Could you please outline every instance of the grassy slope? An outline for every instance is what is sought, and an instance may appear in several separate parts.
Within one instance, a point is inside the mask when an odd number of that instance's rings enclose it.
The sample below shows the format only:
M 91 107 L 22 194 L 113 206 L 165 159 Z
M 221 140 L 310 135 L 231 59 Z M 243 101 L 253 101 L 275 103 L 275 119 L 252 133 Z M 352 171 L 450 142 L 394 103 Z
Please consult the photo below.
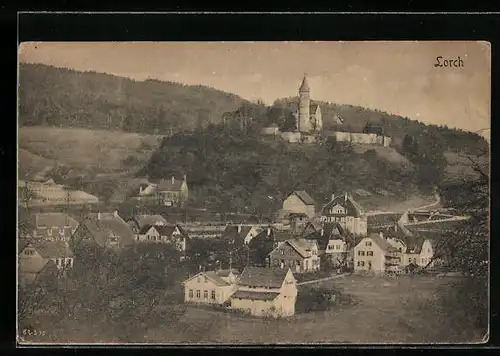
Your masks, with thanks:
M 138 163 L 146 162 L 152 152 L 158 147 L 161 137 L 152 135 L 99 130 L 73 129 L 68 129 L 41 127 L 21 127 L 19 131 L 19 146 L 20 150 L 19 161 L 19 168 L 22 173 L 41 170 L 46 166 L 57 162 L 74 169 L 88 172 L 94 169 L 97 173 L 116 172 L 131 170 L 138 167 L 124 167 L 122 161 L 129 156 L 134 156 Z

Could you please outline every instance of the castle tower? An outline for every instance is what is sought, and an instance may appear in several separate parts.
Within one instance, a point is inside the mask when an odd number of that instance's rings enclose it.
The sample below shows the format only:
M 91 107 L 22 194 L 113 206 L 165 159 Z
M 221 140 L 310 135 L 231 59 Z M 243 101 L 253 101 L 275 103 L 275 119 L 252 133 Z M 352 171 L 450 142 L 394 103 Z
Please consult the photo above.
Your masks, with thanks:
M 307 75 L 305 74 L 301 85 L 299 89 L 299 103 L 298 128 L 298 132 L 308 132 L 311 130 L 310 119 L 310 90 L 307 79 Z

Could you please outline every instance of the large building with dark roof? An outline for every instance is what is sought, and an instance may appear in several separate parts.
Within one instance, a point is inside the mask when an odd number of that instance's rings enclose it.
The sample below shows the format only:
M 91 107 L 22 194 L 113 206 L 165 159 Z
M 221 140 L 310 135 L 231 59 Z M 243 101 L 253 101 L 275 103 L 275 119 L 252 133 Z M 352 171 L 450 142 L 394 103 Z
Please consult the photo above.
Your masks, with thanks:
M 339 223 L 346 232 L 359 236 L 367 236 L 367 217 L 364 210 L 359 203 L 357 203 L 350 195 L 346 194 L 338 196 L 332 195 L 332 200 L 323 206 L 321 213 L 321 221 L 324 223 Z

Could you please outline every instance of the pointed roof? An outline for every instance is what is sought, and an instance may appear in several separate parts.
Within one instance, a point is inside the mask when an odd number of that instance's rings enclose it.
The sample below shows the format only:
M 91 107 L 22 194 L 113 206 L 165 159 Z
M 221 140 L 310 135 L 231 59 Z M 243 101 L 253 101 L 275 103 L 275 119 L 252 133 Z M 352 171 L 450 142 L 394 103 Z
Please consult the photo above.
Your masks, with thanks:
M 349 195 L 339 195 L 341 196 L 336 196 L 329 202 L 324 206 L 322 210 L 324 212 L 337 205 L 341 205 L 343 207 L 347 210 L 347 215 L 350 216 L 358 217 L 363 214 L 364 214 L 364 210 L 359 203 L 358 203 Z
M 28 243 L 24 246 L 23 250 L 28 247 L 34 248 L 42 257 L 47 259 L 54 258 L 59 258 L 72 257 L 73 254 L 67 242 L 61 241 L 35 241 Z
M 312 256 L 312 250 L 315 244 L 317 248 L 317 244 L 315 240 L 311 240 L 303 238 L 299 239 L 291 239 L 286 241 L 289 245 L 299 253 L 303 258 L 307 258 Z
M 377 245 L 377 246 L 385 252 L 392 252 L 397 251 L 386 239 L 382 237 L 378 234 L 373 234 L 368 237 Z
M 143 214 L 139 214 L 135 216 L 134 217 L 134 218 L 140 228 L 141 228 L 146 225 L 158 225 L 158 222 L 163 223 L 161 224 L 167 225 L 168 223 L 166 219 L 161 215 L 158 214 L 154 215 Z
M 291 196 L 291 195 L 295 195 L 306 205 L 316 205 L 316 204 L 313 198 L 304 190 L 297 190 L 299 191 L 294 191 L 287 196 L 287 198 Z
M 299 92 L 309 92 L 310 90 L 310 88 L 307 79 L 307 74 L 304 74 L 303 80 L 301 85 L 299 89 Z

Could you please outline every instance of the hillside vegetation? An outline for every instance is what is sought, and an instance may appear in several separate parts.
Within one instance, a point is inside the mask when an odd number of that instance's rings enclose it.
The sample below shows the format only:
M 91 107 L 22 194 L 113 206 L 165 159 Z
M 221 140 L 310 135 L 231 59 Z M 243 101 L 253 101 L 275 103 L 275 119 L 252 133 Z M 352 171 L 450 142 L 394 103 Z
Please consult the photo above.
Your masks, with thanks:
M 19 121 L 20 125 L 36 125 L 86 128 L 91 129 L 119 129 L 132 132 L 159 133 L 192 128 L 212 121 L 219 122 L 223 113 L 234 110 L 246 101 L 238 96 L 200 85 L 192 86 L 155 80 L 135 81 L 111 75 L 92 72 L 83 72 L 37 64 L 21 64 L 19 71 L 19 96 L 20 102 Z
M 263 141 L 259 139 L 258 132 L 248 130 L 245 134 L 225 128 L 212 126 L 207 129 L 188 134 L 177 134 L 165 139 L 158 151 L 154 153 L 147 167 L 140 174 L 152 177 L 167 177 L 173 173 L 183 173 L 187 174 L 191 189 L 204 207 L 216 209 L 223 212 L 235 211 L 265 214 L 279 209 L 283 199 L 294 189 L 306 189 L 318 203 L 323 204 L 333 193 L 352 192 L 359 188 L 372 192 L 376 195 L 390 197 L 394 200 L 418 193 L 418 187 L 414 181 L 413 169 L 411 165 L 404 165 L 379 155 L 375 150 L 357 154 L 351 146 L 338 143 L 327 143 L 316 145 L 294 145 L 279 141 Z M 371 196 L 366 201 L 373 201 L 375 197 Z M 359 200 L 363 201 L 364 197 L 359 196 Z

